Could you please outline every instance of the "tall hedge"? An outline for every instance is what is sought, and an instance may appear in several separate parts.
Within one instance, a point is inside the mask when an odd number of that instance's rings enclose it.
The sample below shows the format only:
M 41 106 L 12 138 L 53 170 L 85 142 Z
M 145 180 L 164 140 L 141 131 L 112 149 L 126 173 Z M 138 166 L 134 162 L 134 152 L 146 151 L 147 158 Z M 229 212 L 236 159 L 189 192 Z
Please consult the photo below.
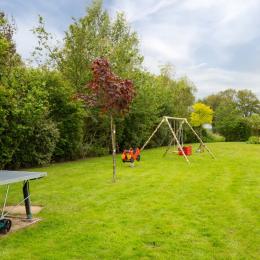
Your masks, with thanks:
M 21 67 L 14 68 L 7 80 L 2 83 L 6 86 L 1 87 L 0 109 L 2 113 L 1 119 L 1 134 L 0 143 L 1 147 L 0 164 L 1 168 L 6 167 L 12 168 L 25 167 L 36 165 L 42 165 L 50 162 L 59 134 L 55 123 L 49 118 L 49 105 L 46 91 L 41 76 L 37 71 L 28 69 Z
M 0 90 L 0 147 L 1 151 L 0 160 L 0 168 L 6 167 L 10 168 L 27 167 L 35 165 L 43 165 L 48 163 L 52 160 L 67 160 L 82 157 L 84 154 L 83 148 L 84 120 L 85 111 L 81 104 L 74 97 L 73 88 L 68 85 L 61 77 L 59 73 L 38 69 L 30 69 L 23 67 L 15 67 L 7 80 L 3 81 Z

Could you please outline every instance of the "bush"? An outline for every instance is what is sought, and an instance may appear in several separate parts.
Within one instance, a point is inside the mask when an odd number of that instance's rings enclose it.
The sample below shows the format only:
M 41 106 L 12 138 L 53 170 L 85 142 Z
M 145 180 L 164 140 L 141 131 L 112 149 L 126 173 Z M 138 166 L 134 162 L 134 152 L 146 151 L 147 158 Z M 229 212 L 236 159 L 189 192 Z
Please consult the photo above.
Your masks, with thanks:
M 240 112 L 236 108 L 235 104 L 229 103 L 223 103 L 223 104 L 219 106 L 216 110 L 215 115 L 215 119 L 214 130 L 219 133 L 225 137 L 226 141 L 245 141 L 249 138 L 251 130 L 249 125 L 247 119 L 242 117 Z
M 60 134 L 60 136 L 55 149 L 53 157 L 56 161 L 76 159 L 84 156 L 83 148 L 84 126 L 84 118 L 86 113 L 84 108 L 81 103 L 73 97 L 75 94 L 73 88 L 67 84 L 67 82 L 63 79 L 59 73 L 46 71 L 45 72 L 39 71 L 42 75 L 45 83 L 45 88 L 48 92 L 48 100 L 50 107 L 50 117 L 56 124 Z
M 41 122 L 38 121 L 36 125 L 27 128 L 21 141 L 14 154 L 11 163 L 6 165 L 8 168 L 12 168 L 29 167 L 39 165 L 44 165 L 48 164 L 51 160 L 57 141 L 59 137 L 59 132 L 57 128 L 55 123 L 50 120 L 45 120 Z
M 219 133 L 225 137 L 226 141 L 245 141 L 249 138 L 251 130 L 247 123 L 246 119 L 242 118 L 232 118 L 234 119 L 230 119 L 230 121 L 226 120 L 226 123 L 221 125 L 218 123 L 216 123 L 216 127 L 215 128 Z
M 0 147 L 1 151 L 0 158 L 0 168 L 11 168 L 26 167 L 46 164 L 50 162 L 59 134 L 55 123 L 50 119 L 49 112 L 48 93 L 45 88 L 44 82 L 41 74 L 37 71 L 24 68 L 14 68 L 8 79 L 0 89 L 0 122 L 1 126 L 0 131 Z
M 84 152 L 85 150 L 85 154 L 89 157 L 101 156 L 108 155 L 109 153 L 109 149 L 107 148 L 101 147 L 97 145 L 90 145 L 86 144 L 85 147 Z
M 208 130 L 207 129 L 206 134 L 203 138 L 203 141 L 206 142 L 225 142 L 225 137 L 217 133 L 213 133 L 212 131 Z
M 0 151 L 1 149 L 0 158 L 0 169 L 4 168 L 5 165 L 11 161 L 13 155 L 16 150 L 17 145 L 19 142 L 19 129 L 17 129 L 17 126 L 14 120 L 16 118 L 13 112 L 11 112 L 15 110 L 16 103 L 12 96 L 12 91 L 8 89 L 3 86 L 0 86 Z
M 247 143 L 250 144 L 260 144 L 260 136 L 252 136 L 248 139 Z

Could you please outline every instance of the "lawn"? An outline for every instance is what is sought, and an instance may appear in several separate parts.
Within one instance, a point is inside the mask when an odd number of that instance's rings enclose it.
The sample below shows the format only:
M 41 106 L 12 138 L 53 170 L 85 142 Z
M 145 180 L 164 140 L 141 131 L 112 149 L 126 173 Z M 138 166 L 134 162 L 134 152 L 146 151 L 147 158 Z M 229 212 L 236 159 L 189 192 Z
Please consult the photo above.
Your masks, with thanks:
M 207 153 L 190 156 L 191 166 L 180 156 L 170 154 L 163 158 L 164 148 L 147 150 L 142 153 L 142 160 L 133 169 L 126 164 L 121 163 L 119 155 L 117 161 L 118 179 L 117 183 L 112 183 L 112 162 L 111 157 L 96 158 L 72 162 L 56 164 L 35 170 L 48 171 L 48 177 L 31 183 L 32 203 L 45 206 L 39 216 L 44 220 L 30 228 L 13 233 L 0 239 L 0 259 L 139 259 L 260 259 L 259 201 L 260 145 L 251 145 L 243 143 L 217 143 L 208 145 L 218 158 L 214 161 Z M 14 189 L 19 193 L 17 184 Z M 10 198 L 14 199 L 14 191 Z

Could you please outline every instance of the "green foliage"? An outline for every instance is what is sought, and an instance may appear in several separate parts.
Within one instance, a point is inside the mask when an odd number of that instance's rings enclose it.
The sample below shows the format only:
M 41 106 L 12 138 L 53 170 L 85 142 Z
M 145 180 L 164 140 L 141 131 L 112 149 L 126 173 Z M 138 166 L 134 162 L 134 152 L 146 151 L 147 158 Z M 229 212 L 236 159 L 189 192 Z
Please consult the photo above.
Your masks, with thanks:
M 251 136 L 251 138 L 250 136 L 247 142 L 247 143 L 252 144 L 260 144 L 260 137 L 258 136 Z
M 55 147 L 59 134 L 55 124 L 49 118 L 49 106 L 47 98 L 47 93 L 43 87 L 41 76 L 38 71 L 21 68 L 15 68 L 10 75 L 8 81 L 4 82 L 9 87 L 2 87 L 2 94 L 5 98 L 5 100 L 1 99 L 1 105 L 0 105 L 3 116 L 1 118 L 1 133 L 0 140 L 2 153 L 0 159 L 2 168 L 6 166 L 13 168 L 24 166 L 39 165 L 49 163 Z
M 248 123 L 251 129 L 253 135 L 255 135 L 259 136 L 260 132 L 260 114 L 255 114 L 251 115 L 248 119 Z
M 95 145 L 91 144 L 92 145 L 86 144 L 85 147 L 85 154 L 89 157 L 98 157 L 106 155 L 109 153 L 109 149 L 105 147 L 101 147 L 100 144 Z
M 57 128 L 55 123 L 50 120 L 42 119 L 39 118 L 37 122 L 33 125 L 28 126 L 24 124 L 24 130 L 22 133 L 21 139 L 18 147 L 14 154 L 11 162 L 7 164 L 7 168 L 13 168 L 28 167 L 36 165 L 45 165 L 50 163 L 52 156 L 56 146 L 56 143 L 59 137 L 59 132 Z
M 237 102 L 238 110 L 242 113 L 244 117 L 249 117 L 255 113 L 260 113 L 260 102 L 255 94 L 250 90 L 241 90 L 236 93 L 237 98 Z
M 157 86 L 158 90 L 158 101 L 160 104 L 159 108 L 160 110 L 160 116 L 171 115 L 169 116 L 184 117 L 188 117 L 189 113 L 189 109 L 192 105 L 195 99 L 194 95 L 196 88 L 192 82 L 188 78 L 184 77 L 177 80 L 172 78 L 173 72 L 173 68 L 171 64 L 167 64 L 162 66 L 161 67 L 161 73 L 154 81 Z
M 191 114 L 191 123 L 192 125 L 197 127 L 202 126 L 202 125 L 207 123 L 210 124 L 212 123 L 213 115 L 213 110 L 208 106 L 202 103 L 197 103 L 192 106 L 193 110 L 193 111 Z
M 111 20 L 107 12 L 107 11 L 102 10 L 102 1 L 94 1 L 92 5 L 87 10 L 86 15 L 70 25 L 66 33 L 64 48 L 60 51 L 58 60 L 59 68 L 62 73 L 77 90 L 82 91 L 86 83 L 90 81 L 91 77 L 91 62 L 98 57 L 103 57 L 110 61 L 113 72 L 123 78 L 130 78 L 129 75 L 134 69 L 140 65 L 142 61 L 142 57 L 139 53 L 138 45 L 138 41 L 136 33 L 132 32 L 127 24 L 123 15 L 118 13 L 114 21 Z
M 19 139 L 17 135 L 17 131 L 18 133 L 20 128 L 16 129 L 16 125 L 14 119 L 18 118 L 15 114 L 15 99 L 13 96 L 12 91 L 8 89 L 3 86 L 0 86 L 0 151 L 1 149 L 0 158 L 0 169 L 2 169 L 6 164 L 10 162 L 16 149 L 17 145 Z
M 84 151 L 83 146 L 85 110 L 80 102 L 73 98 L 74 90 L 64 81 L 59 73 L 38 69 L 30 69 L 18 67 L 13 70 L 8 79 L 3 82 L 4 86 L 1 87 L 0 109 L 0 143 L 2 152 L 0 158 L 1 168 L 6 167 L 12 168 L 25 167 L 32 165 L 42 165 L 50 162 L 53 157 L 56 160 L 74 159 L 84 156 Z
M 152 129 L 159 123 L 160 117 L 160 108 L 161 104 L 159 99 L 161 91 L 158 89 L 158 85 L 156 83 L 156 78 L 152 75 L 148 73 L 143 73 L 141 71 L 137 72 L 133 81 L 136 89 L 136 95 L 131 106 L 129 114 L 127 114 L 123 122 L 119 120 L 117 124 L 117 139 L 120 149 L 126 148 L 140 146 L 144 143 L 151 133 Z
M 202 101 L 214 108 L 215 114 L 213 121 L 213 129 L 220 132 L 225 136 L 227 140 L 245 140 L 248 138 L 249 126 L 251 129 L 252 134 L 258 134 L 260 130 L 257 130 L 257 115 L 254 119 L 255 114 L 259 114 L 260 104 L 258 99 L 252 91 L 248 90 L 243 90 L 237 91 L 233 89 L 228 89 L 207 97 Z M 249 120 L 245 120 L 246 117 Z
M 234 104 L 230 103 L 222 103 L 217 109 L 215 113 L 215 128 L 217 132 L 221 134 L 225 137 L 227 141 L 243 141 L 247 140 L 250 135 L 250 128 L 246 119 L 241 117 L 239 112 Z
M 42 72 L 44 84 L 44 88 L 48 93 L 48 101 L 50 108 L 50 117 L 56 124 L 59 131 L 60 137 L 56 145 L 53 157 L 56 160 L 66 160 L 79 158 L 85 156 L 83 144 L 84 132 L 84 122 L 86 114 L 83 104 L 73 97 L 75 94 L 74 89 L 61 77 L 60 73 L 54 72 L 44 71 Z
M 222 101 L 222 98 L 220 94 L 214 94 L 210 95 L 203 99 L 202 102 L 211 107 L 211 110 L 212 108 L 214 112 L 215 111 Z
M 203 141 L 208 143 L 213 142 L 225 142 L 225 137 L 217 133 L 213 133 L 212 131 L 208 130 L 204 131 L 206 132 L 204 136 L 203 137 Z
M 31 54 L 31 56 L 30 60 L 31 64 L 36 65 L 40 67 L 51 68 L 53 68 L 57 66 L 58 54 L 58 41 L 54 44 L 53 42 L 54 38 L 52 34 L 46 31 L 45 26 L 45 22 L 43 17 L 39 15 L 38 18 L 38 23 L 37 27 L 33 28 L 32 32 L 37 38 L 37 44 Z
M 16 49 L 15 44 L 13 40 L 13 36 L 15 32 L 16 28 L 15 29 L 14 23 L 10 23 L 7 18 L 5 14 L 5 13 L 0 10 L 0 84 L 4 77 L 8 77 L 11 72 L 13 67 L 17 65 L 21 64 L 21 60 L 20 56 L 16 53 Z

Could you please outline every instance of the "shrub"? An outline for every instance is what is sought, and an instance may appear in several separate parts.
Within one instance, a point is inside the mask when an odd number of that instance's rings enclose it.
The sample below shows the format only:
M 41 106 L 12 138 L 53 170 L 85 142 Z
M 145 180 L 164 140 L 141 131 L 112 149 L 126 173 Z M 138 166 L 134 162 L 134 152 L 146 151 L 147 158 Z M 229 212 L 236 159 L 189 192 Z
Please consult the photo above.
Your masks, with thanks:
M 86 144 L 85 147 L 85 153 L 88 157 L 101 156 L 107 155 L 109 153 L 109 149 L 107 148 L 101 147 L 97 145 L 90 145 Z
M 1 151 L 0 160 L 0 168 L 10 168 L 27 167 L 37 165 L 41 165 L 49 163 L 55 147 L 59 135 L 56 125 L 51 119 L 49 115 L 49 110 L 48 93 L 45 88 L 44 82 L 41 74 L 37 71 L 24 68 L 15 68 L 6 82 L 3 83 L 7 86 L 1 87 L 0 92 L 1 96 L 0 101 L 0 119 L 1 123 L 0 134 L 0 147 Z
M 45 72 L 39 71 L 43 76 L 43 80 L 45 83 L 45 88 L 48 92 L 48 101 L 50 108 L 50 117 L 56 124 L 60 134 L 59 140 L 57 142 L 53 157 L 57 161 L 74 159 L 84 156 L 83 152 L 84 120 L 86 112 L 81 103 L 73 97 L 75 94 L 73 88 L 67 84 L 67 82 L 63 79 L 59 73 L 46 71 Z
M 252 136 L 248 139 L 247 143 L 250 144 L 260 144 L 260 136 Z
M 203 141 L 206 142 L 225 142 L 225 137 L 217 133 L 213 133 L 212 131 L 208 130 L 206 132 L 206 136 L 203 137 Z
M 16 104 L 15 99 L 12 98 L 12 91 L 8 89 L 3 86 L 0 86 L 0 151 L 1 149 L 0 158 L 0 169 L 4 168 L 5 165 L 9 162 L 10 162 L 15 151 L 20 138 L 19 137 L 17 126 L 15 122 L 14 121 L 15 116 L 13 115 L 12 111 L 14 111 Z
M 39 165 L 44 165 L 48 164 L 51 160 L 57 141 L 59 137 L 59 132 L 57 128 L 55 123 L 50 120 L 45 120 L 43 121 L 38 121 L 37 124 L 27 128 L 25 134 L 15 152 L 11 162 L 6 166 L 9 168 L 14 168 L 27 167 Z

